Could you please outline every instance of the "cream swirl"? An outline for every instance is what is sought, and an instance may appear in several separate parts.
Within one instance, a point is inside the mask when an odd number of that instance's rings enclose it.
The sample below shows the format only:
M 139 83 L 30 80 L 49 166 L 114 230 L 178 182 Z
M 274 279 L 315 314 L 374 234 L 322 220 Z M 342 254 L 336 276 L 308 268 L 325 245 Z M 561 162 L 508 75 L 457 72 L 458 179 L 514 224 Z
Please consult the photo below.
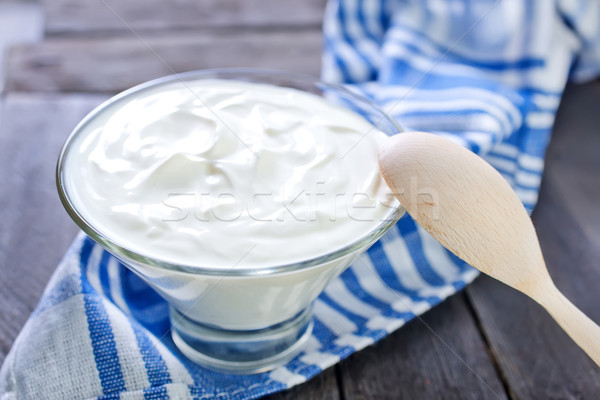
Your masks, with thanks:
M 315 95 L 288 88 L 225 80 L 198 80 L 184 84 L 176 82 L 138 93 L 106 109 L 89 123 L 73 144 L 74 148 L 66 157 L 68 174 L 66 184 L 82 216 L 114 242 L 139 253 L 173 263 L 192 265 L 229 267 L 242 259 L 241 266 L 253 267 L 285 264 L 318 256 L 349 244 L 370 231 L 388 215 L 393 201 L 378 169 L 376 157 L 379 145 L 385 136 L 359 115 Z

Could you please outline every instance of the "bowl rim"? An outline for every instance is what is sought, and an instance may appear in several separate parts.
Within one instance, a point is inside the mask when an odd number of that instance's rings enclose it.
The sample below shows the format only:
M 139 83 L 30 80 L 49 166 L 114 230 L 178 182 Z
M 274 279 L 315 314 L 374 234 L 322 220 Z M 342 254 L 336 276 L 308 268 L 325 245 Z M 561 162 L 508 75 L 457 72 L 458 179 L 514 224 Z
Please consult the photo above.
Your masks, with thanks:
M 394 199 L 394 205 L 380 223 L 368 232 L 342 247 L 337 248 L 325 254 L 294 262 L 270 266 L 263 266 L 236 268 L 237 264 L 228 267 L 218 266 L 210 267 L 198 265 L 173 263 L 163 259 L 148 256 L 132 250 L 103 234 L 84 218 L 70 198 L 65 181 L 65 159 L 76 137 L 97 117 L 109 107 L 121 102 L 138 93 L 178 81 L 183 82 L 199 79 L 226 79 L 235 80 L 235 76 L 258 77 L 262 76 L 277 77 L 290 81 L 302 81 L 306 83 L 335 90 L 368 105 L 396 128 L 398 132 L 402 132 L 402 127 L 369 99 L 337 84 L 324 82 L 310 75 L 269 69 L 249 68 L 217 68 L 197 70 L 169 75 L 145 82 L 124 91 L 108 99 L 95 108 L 82 119 L 71 132 L 65 141 L 60 151 L 56 167 L 56 184 L 60 200 L 71 219 L 78 225 L 81 230 L 126 264 L 129 260 L 149 266 L 179 272 L 206 275 L 218 275 L 224 277 L 266 276 L 311 268 L 352 254 L 375 242 L 395 224 L 405 211 L 398 201 Z

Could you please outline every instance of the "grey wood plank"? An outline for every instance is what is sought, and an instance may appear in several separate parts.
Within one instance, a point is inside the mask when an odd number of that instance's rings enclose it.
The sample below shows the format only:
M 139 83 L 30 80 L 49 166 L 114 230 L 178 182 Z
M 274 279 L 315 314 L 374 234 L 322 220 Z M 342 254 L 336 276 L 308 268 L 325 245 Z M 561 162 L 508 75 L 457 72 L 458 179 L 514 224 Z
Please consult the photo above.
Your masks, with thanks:
M 38 41 L 42 37 L 43 31 L 43 18 L 41 6 L 39 4 L 31 2 L 4 2 L 0 1 L 0 93 L 4 84 L 4 62 L 5 50 L 17 43 L 24 43 Z
M 7 60 L 7 91 L 84 92 L 117 92 L 148 80 L 173 73 L 198 69 L 224 67 L 261 67 L 315 74 L 319 73 L 321 47 L 321 32 L 315 28 L 310 30 L 266 32 L 232 32 L 220 35 L 205 33 L 166 34 L 120 37 L 76 39 L 52 39 L 39 44 L 19 46 L 12 49 Z
M 332 400 L 336 400 L 341 399 L 334 368 L 329 368 L 306 383 L 296 386 L 289 390 L 272 395 L 264 398 L 270 400 L 300 400 L 309 399 Z
M 46 16 L 46 35 L 74 34 L 79 35 L 112 32 L 124 32 L 131 28 L 139 32 L 151 30 L 168 30 L 210 28 L 238 26 L 256 27 L 261 29 L 277 26 L 319 26 L 321 22 L 326 0 L 304 0 L 300 1 L 290 0 L 285 1 L 277 0 L 179 0 L 175 1 L 147 0 L 142 4 L 138 2 L 110 0 L 43 0 Z
M 348 400 L 361 399 L 474 399 L 506 399 L 507 397 L 502 384 L 497 375 L 482 338 L 466 304 L 463 293 L 459 293 L 423 315 L 422 320 L 415 319 L 399 330 L 375 345 L 351 356 L 341 363 L 341 379 L 343 390 L 343 398 Z
M 598 132 L 600 117 L 597 106 L 600 102 L 600 85 L 596 83 L 569 89 L 563 98 L 547 156 L 539 203 L 534 212 L 533 217 L 549 271 L 557 285 L 570 299 L 596 322 L 600 322 L 599 294 L 600 274 L 598 263 L 600 256 L 600 157 L 600 136 Z M 524 296 L 490 278 L 480 279 L 467 290 L 502 374 L 508 385 L 513 399 L 597 399 L 600 392 L 600 369 L 585 355 L 538 305 Z
M 552 144 L 547 154 L 549 191 L 554 195 L 559 196 L 561 204 L 568 210 L 570 216 L 580 228 L 587 239 L 586 245 L 598 248 L 600 244 L 600 211 L 598 204 L 600 193 L 600 80 L 584 85 L 570 86 L 567 91 L 557 119 Z M 589 269 L 598 271 L 597 265 L 589 265 Z
M 0 119 L 0 205 L 0 281 L 0 365 L 20 329 L 35 306 L 50 276 L 78 230 L 61 206 L 55 187 L 54 170 L 60 147 L 76 123 L 89 111 L 101 101 L 104 97 L 84 95 L 53 96 L 9 95 L 1 104 Z

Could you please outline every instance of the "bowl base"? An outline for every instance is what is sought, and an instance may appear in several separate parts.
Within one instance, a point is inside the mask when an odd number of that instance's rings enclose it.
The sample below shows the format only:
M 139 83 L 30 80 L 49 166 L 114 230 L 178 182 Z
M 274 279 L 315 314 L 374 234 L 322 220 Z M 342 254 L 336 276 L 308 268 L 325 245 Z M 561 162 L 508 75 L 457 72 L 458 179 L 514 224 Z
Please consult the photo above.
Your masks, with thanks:
M 181 352 L 191 360 L 202 366 L 219 372 L 235 374 L 252 374 L 268 371 L 283 365 L 301 352 L 305 343 L 311 334 L 313 329 L 312 312 L 312 307 L 309 307 L 289 320 L 276 325 L 257 330 L 242 331 L 228 330 L 202 324 L 190 319 L 172 307 L 170 309 L 171 331 L 174 342 Z

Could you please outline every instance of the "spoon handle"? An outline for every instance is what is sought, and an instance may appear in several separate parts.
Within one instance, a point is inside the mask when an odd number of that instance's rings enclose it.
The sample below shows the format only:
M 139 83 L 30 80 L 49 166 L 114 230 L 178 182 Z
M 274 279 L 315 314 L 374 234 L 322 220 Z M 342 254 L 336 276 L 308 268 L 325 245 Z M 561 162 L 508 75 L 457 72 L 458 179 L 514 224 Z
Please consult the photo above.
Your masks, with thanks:
M 536 299 L 550 314 L 562 328 L 588 355 L 596 364 L 600 366 L 600 327 L 581 311 L 564 296 L 552 282 L 549 282 L 545 291 L 537 293 Z

